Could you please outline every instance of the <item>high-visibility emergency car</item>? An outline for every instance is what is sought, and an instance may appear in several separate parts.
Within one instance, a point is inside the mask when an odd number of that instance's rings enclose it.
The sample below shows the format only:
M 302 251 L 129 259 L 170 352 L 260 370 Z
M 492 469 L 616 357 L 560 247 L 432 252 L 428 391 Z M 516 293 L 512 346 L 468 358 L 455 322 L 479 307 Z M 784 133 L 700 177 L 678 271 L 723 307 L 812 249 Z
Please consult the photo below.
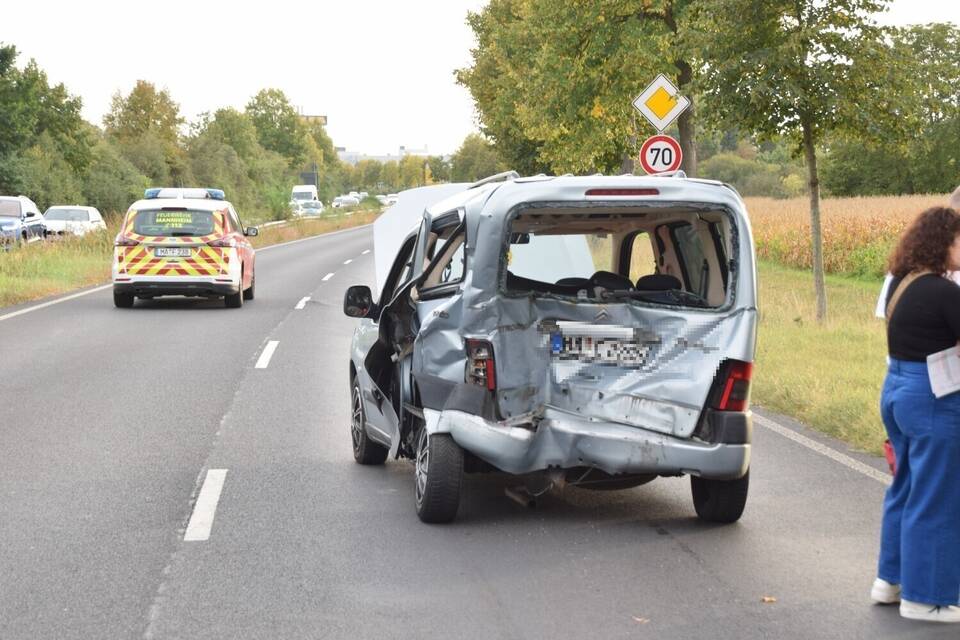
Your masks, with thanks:
M 253 300 L 255 288 L 255 250 L 247 238 L 259 234 L 256 227 L 243 227 L 236 210 L 225 198 L 223 191 L 215 189 L 186 189 L 155 188 L 146 190 L 144 198 L 131 205 L 116 239 L 112 272 L 114 302 L 117 307 L 132 308 L 135 299 L 171 295 L 210 297 L 222 297 L 227 307 L 240 308 L 245 300 Z

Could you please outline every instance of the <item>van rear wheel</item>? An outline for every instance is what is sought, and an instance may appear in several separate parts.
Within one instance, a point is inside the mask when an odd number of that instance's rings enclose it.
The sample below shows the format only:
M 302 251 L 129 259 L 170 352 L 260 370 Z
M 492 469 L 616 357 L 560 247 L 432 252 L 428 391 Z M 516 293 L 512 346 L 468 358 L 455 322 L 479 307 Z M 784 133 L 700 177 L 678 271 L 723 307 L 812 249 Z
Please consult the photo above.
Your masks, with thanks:
M 463 449 L 455 442 L 449 434 L 439 434 L 429 435 L 425 427 L 421 427 L 416 451 L 415 470 L 416 510 L 420 520 L 426 523 L 448 523 L 455 519 L 459 505 L 464 457 Z
M 700 519 L 709 522 L 729 524 L 739 520 L 744 510 L 748 494 L 749 480 L 749 470 L 742 478 L 734 480 L 712 480 L 691 476 L 691 485 L 693 500 L 696 512 Z

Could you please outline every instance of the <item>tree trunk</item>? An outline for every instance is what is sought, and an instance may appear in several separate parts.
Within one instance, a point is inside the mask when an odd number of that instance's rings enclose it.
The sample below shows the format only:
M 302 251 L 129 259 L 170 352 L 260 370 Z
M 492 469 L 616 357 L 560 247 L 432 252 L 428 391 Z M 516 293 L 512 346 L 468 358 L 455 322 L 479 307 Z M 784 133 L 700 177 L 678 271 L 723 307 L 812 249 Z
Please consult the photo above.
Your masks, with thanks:
M 822 232 L 820 210 L 820 198 L 816 151 L 812 127 L 808 122 L 802 122 L 803 146 L 809 177 L 808 184 L 810 199 L 810 212 L 813 272 L 817 306 L 816 311 L 816 319 L 819 324 L 826 320 L 827 304 L 824 274 Z
M 678 117 L 679 141 L 683 157 L 681 168 L 688 177 L 697 177 L 696 132 L 695 106 L 693 97 L 687 92 L 693 80 L 693 71 L 691 66 L 688 62 L 682 60 L 674 62 L 678 72 L 678 87 L 680 94 L 685 96 L 690 102 L 690 106 Z
M 634 173 L 635 167 L 634 153 L 637 145 L 637 138 L 636 134 L 632 134 L 628 140 L 628 148 L 623 155 L 621 165 L 621 174 L 630 174 Z

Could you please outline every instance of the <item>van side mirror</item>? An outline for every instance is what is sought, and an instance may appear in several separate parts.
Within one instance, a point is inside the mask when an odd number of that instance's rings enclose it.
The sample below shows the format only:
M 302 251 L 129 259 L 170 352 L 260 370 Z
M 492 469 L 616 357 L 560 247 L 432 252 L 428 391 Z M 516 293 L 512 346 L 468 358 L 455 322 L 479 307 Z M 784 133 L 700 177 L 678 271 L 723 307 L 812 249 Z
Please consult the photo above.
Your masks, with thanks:
M 343 309 L 346 316 L 358 318 L 364 318 L 368 317 L 374 305 L 370 288 L 364 285 L 355 285 L 349 287 L 346 291 L 344 296 Z
M 259 232 L 258 227 L 253 226 L 245 228 L 244 235 L 251 237 L 258 236 Z

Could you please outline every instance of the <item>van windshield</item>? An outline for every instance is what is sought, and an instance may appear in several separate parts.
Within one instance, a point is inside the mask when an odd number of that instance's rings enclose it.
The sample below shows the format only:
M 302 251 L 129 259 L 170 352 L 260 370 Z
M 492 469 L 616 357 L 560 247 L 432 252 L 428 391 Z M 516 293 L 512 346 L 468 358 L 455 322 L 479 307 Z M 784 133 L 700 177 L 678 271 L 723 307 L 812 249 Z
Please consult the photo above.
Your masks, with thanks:
M 314 198 L 312 192 L 302 191 L 293 192 L 293 199 L 298 200 L 313 200 Z
M 507 291 L 578 298 L 594 301 L 634 301 L 668 305 L 707 308 L 722 306 L 727 296 L 729 272 L 730 221 L 725 213 L 682 210 L 632 211 L 619 209 L 615 212 L 579 209 L 575 211 L 532 209 L 523 212 L 511 221 L 509 244 L 504 259 L 506 266 L 505 283 Z
M 19 201 L 14 199 L 8 200 L 0 200 L 0 217 L 8 217 L 19 218 L 21 214 L 21 206 Z

